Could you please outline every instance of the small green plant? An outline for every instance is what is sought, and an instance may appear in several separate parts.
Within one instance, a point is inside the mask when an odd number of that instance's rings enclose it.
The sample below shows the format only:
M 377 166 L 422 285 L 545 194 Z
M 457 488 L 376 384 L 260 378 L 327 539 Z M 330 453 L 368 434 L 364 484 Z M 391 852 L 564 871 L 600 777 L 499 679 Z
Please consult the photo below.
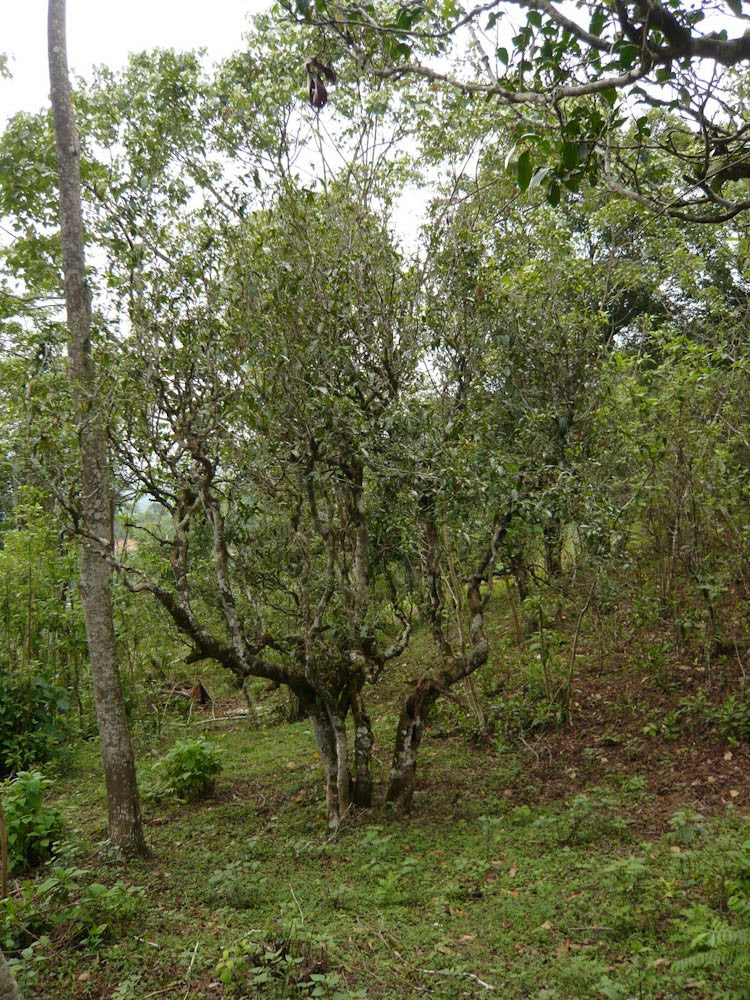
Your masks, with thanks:
M 602 870 L 607 877 L 607 881 L 613 890 L 628 895 L 633 894 L 640 883 L 648 873 L 648 866 L 644 858 L 631 855 L 629 857 L 619 859 L 606 865 Z
M 719 706 L 712 711 L 710 720 L 724 737 L 730 740 L 750 740 L 750 694 L 744 693 L 738 696 L 731 695 Z
M 556 818 L 557 838 L 562 845 L 584 844 L 591 843 L 603 838 L 616 838 L 627 841 L 630 837 L 630 831 L 627 823 L 618 812 L 618 803 L 617 798 L 598 789 L 592 789 L 592 794 L 581 793 L 573 797 L 566 810 Z
M 365 831 L 359 842 L 359 848 L 362 854 L 366 856 L 365 868 L 377 870 L 392 859 L 395 852 L 394 837 L 390 834 L 385 834 L 380 826 L 374 826 Z
M 527 826 L 534 822 L 534 811 L 527 805 L 523 805 L 512 808 L 510 816 L 512 823 L 517 826 Z
M 477 820 L 484 837 L 485 859 L 489 861 L 491 852 L 493 845 L 497 844 L 501 837 L 502 824 L 499 818 L 483 815 Z
M 221 772 L 223 751 L 218 747 L 202 737 L 195 739 L 182 739 L 156 763 L 152 770 L 154 780 L 149 792 L 153 798 L 161 798 L 171 796 L 190 801 L 196 801 L 210 796 L 213 791 L 216 777 Z
M 15 779 L 5 785 L 3 798 L 8 850 L 8 866 L 10 871 L 18 871 L 37 866 L 52 857 L 54 845 L 62 833 L 62 818 L 59 812 L 44 803 L 44 792 L 52 785 L 52 781 L 36 771 L 26 771 L 18 774 Z
M 658 738 L 671 741 L 678 738 L 682 730 L 682 725 L 683 713 L 678 709 L 668 711 L 660 719 L 650 721 L 644 725 L 641 731 L 644 736 L 656 739 Z
M 262 861 L 256 860 L 239 860 L 231 863 L 211 875 L 209 879 L 209 896 L 218 902 L 238 910 L 250 909 L 263 903 L 269 879 L 261 873 L 266 869 Z
M 416 859 L 408 857 L 395 866 L 390 866 L 378 880 L 373 892 L 373 897 L 379 905 L 384 907 L 401 906 L 408 906 L 414 900 L 415 878 L 419 872 L 419 866 Z
M 688 974 L 692 979 L 698 974 L 708 975 L 722 971 L 722 978 L 727 987 L 720 995 L 735 1000 L 743 1000 L 747 997 L 746 986 L 750 978 L 750 899 L 733 896 L 730 900 L 730 915 L 737 921 L 732 925 L 705 905 L 698 905 L 684 911 L 685 933 L 689 936 L 688 953 L 674 962 L 674 971 L 679 974 Z
M 704 824 L 704 817 L 699 813 L 691 809 L 685 809 L 675 813 L 670 820 L 669 824 L 672 830 L 669 838 L 681 846 L 688 847 L 694 846 L 697 840 L 706 835 L 706 828 Z

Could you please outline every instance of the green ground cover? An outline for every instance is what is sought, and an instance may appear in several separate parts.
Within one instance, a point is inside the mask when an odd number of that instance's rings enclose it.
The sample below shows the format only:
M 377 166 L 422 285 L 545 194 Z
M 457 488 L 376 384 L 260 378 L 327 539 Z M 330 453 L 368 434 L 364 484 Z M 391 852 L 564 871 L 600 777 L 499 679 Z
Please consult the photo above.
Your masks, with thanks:
M 3 911 L 5 948 L 16 955 L 15 970 L 28 996 L 98 998 L 378 997 L 507 997 L 592 998 L 749 997 L 750 823 L 736 811 L 707 822 L 687 808 L 665 819 L 668 833 L 644 842 L 633 817 L 656 807 L 642 775 L 612 771 L 562 797 L 539 796 L 529 805 L 514 792 L 528 767 L 529 750 L 478 746 L 461 730 L 426 741 L 413 818 L 400 822 L 377 810 L 352 817 L 335 839 L 325 839 L 322 786 L 313 736 L 307 723 L 250 726 L 247 719 L 215 721 L 195 717 L 162 732 L 164 750 L 178 739 L 206 734 L 223 752 L 223 768 L 212 797 L 195 802 L 158 798 L 145 803 L 152 858 L 144 863 L 101 856 L 103 789 L 92 777 L 99 767 L 93 742 L 76 749 L 73 776 L 56 781 L 52 802 L 66 817 L 66 841 L 54 863 L 19 881 Z

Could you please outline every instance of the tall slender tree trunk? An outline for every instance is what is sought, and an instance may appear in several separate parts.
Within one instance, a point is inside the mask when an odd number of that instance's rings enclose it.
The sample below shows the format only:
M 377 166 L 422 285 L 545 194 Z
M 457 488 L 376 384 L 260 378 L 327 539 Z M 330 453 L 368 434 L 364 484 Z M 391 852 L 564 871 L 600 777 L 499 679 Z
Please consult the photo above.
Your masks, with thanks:
M 91 348 L 91 303 L 85 273 L 80 174 L 80 147 L 73 112 L 67 61 L 65 0 L 48 0 L 48 50 L 52 106 L 57 148 L 63 269 L 68 328 L 68 370 L 74 402 L 81 463 L 81 511 L 84 537 L 80 587 L 83 601 L 108 804 L 110 842 L 128 853 L 145 853 L 133 754 L 116 654 L 111 597 L 111 571 L 107 557 L 112 541 L 112 512 L 109 462 L 104 420 Z

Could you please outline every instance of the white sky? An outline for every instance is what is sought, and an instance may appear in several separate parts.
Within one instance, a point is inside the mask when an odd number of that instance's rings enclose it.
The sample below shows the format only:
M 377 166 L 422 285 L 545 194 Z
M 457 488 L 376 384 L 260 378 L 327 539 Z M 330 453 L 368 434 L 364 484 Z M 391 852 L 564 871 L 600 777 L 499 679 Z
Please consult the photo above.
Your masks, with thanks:
M 271 6 L 271 0 L 67 0 L 67 29 L 68 61 L 72 73 L 88 78 L 93 66 L 104 64 L 115 70 L 125 66 L 129 52 L 148 50 L 158 47 L 185 50 L 205 48 L 211 61 L 221 60 L 244 47 L 243 36 L 249 28 L 249 17 Z M 0 51 L 8 55 L 12 79 L 0 79 L 0 132 L 8 118 L 19 111 L 36 112 L 48 104 L 49 87 L 46 38 L 47 0 L 0 0 Z M 420 192 L 410 192 L 411 205 L 396 214 L 411 239 L 416 229 L 415 200 L 421 205 L 427 196 Z
M 114 0 L 67 0 L 68 57 L 71 71 L 87 78 L 93 65 L 105 64 L 115 69 L 124 66 L 129 52 L 159 47 L 183 50 L 205 47 L 211 60 L 218 60 L 241 48 L 250 15 L 268 7 L 271 0 Z M 0 130 L 9 116 L 20 110 L 36 112 L 48 102 L 48 78 L 46 32 L 47 0 L 0 0 L 0 51 L 8 55 L 13 79 L 0 81 Z

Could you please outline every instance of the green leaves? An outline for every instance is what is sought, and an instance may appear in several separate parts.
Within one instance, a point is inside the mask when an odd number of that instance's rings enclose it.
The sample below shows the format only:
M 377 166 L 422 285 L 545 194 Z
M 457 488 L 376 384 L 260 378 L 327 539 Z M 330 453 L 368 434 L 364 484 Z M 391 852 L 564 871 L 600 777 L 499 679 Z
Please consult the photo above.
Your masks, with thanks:
M 3 803 L 7 833 L 9 867 L 11 871 L 18 871 L 39 865 L 52 855 L 55 842 L 60 838 L 63 826 L 61 814 L 55 809 L 46 805 L 44 801 L 45 792 L 52 786 L 52 781 L 36 771 L 21 771 L 2 791 Z
M 154 765 L 153 772 L 155 780 L 151 790 L 151 795 L 156 798 L 172 795 L 178 798 L 193 801 L 205 798 L 212 793 L 215 781 L 222 767 L 223 751 L 215 744 L 208 741 L 204 737 L 181 740 Z
M 592 35 L 600 36 L 607 20 L 607 10 L 603 7 L 597 7 L 594 11 L 590 20 L 589 31 Z
M 535 164 L 530 149 L 524 150 L 515 162 L 516 181 L 520 192 L 530 191 L 546 182 L 545 191 L 547 200 L 553 207 L 559 204 L 563 187 L 573 192 L 578 192 L 582 182 L 589 174 L 589 165 L 587 161 L 590 151 L 589 143 L 583 142 L 562 141 L 554 152 L 556 157 L 549 155 L 554 151 L 547 147 L 548 151 L 544 157 L 549 162 L 539 165 Z
M 533 175 L 533 169 L 530 151 L 525 150 L 520 156 L 517 162 L 517 180 L 520 191 L 527 191 Z

